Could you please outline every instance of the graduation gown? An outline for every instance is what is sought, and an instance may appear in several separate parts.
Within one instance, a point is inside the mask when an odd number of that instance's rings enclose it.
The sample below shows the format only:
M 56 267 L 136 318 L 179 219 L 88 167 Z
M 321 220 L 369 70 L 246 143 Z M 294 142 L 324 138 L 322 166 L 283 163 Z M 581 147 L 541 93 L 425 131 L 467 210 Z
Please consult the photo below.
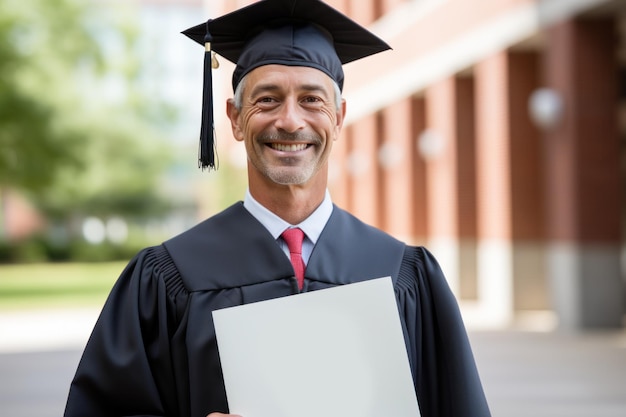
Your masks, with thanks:
M 130 262 L 112 289 L 85 349 L 69 392 L 65 417 L 131 416 L 204 417 L 211 412 L 228 410 L 211 311 L 218 309 L 299 293 L 291 264 L 269 232 L 244 208 L 242 203 L 238 203 L 161 245 L 144 249 Z M 364 223 L 335 206 L 307 264 L 303 291 L 311 291 L 386 276 L 392 278 L 420 410 L 423 417 L 484 417 L 490 415 L 458 306 L 434 257 L 423 247 L 411 247 Z

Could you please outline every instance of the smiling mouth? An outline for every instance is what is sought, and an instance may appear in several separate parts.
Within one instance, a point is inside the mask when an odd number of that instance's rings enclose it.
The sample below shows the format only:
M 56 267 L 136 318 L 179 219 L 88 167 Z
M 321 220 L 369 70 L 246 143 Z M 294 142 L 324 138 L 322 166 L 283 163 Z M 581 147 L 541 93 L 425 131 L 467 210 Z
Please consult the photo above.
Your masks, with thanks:
M 272 148 L 272 149 L 284 152 L 295 152 L 304 150 L 310 145 L 306 144 L 288 144 L 272 143 L 268 145 Z

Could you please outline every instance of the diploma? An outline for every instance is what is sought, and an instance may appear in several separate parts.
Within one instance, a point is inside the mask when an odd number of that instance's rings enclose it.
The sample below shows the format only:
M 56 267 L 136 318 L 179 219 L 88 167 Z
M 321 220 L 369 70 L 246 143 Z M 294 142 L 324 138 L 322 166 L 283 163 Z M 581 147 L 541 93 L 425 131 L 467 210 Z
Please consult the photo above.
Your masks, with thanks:
M 391 278 L 387 277 L 307 293 L 213 311 L 217 341 L 230 412 L 247 417 L 343 417 L 348 416 L 371 417 L 389 416 L 400 417 L 416 417 L 420 415 Z

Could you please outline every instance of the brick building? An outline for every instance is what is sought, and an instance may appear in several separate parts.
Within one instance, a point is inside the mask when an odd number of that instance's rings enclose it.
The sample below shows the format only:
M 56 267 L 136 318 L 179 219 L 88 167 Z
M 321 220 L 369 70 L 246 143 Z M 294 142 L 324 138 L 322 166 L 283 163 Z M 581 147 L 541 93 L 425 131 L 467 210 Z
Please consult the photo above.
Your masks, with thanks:
M 623 327 L 625 291 L 620 258 L 623 237 L 624 152 L 622 144 L 625 136 L 626 0 L 330 0 L 326 1 L 388 41 L 394 50 L 347 65 L 344 94 L 348 102 L 348 119 L 341 140 L 336 141 L 331 169 L 331 192 L 335 202 L 365 220 L 408 242 L 427 245 L 437 256 L 468 318 L 487 326 L 507 325 L 527 312 L 554 312 L 561 328 Z M 224 0 L 224 11 L 233 10 L 252 1 Z

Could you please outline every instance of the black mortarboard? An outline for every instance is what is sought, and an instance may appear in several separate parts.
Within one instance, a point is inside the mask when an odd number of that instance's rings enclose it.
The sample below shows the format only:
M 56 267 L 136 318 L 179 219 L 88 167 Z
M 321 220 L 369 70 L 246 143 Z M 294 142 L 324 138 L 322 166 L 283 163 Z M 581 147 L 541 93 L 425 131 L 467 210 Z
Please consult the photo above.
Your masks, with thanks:
M 262 0 L 220 17 L 185 30 L 183 34 L 205 46 L 205 70 L 199 164 L 203 168 L 214 168 L 214 130 L 212 98 L 211 50 L 236 64 L 232 82 L 234 90 L 247 73 L 260 66 L 271 64 L 312 67 L 324 72 L 343 88 L 343 64 L 386 50 L 390 48 L 385 42 L 346 16 L 319 0 Z

